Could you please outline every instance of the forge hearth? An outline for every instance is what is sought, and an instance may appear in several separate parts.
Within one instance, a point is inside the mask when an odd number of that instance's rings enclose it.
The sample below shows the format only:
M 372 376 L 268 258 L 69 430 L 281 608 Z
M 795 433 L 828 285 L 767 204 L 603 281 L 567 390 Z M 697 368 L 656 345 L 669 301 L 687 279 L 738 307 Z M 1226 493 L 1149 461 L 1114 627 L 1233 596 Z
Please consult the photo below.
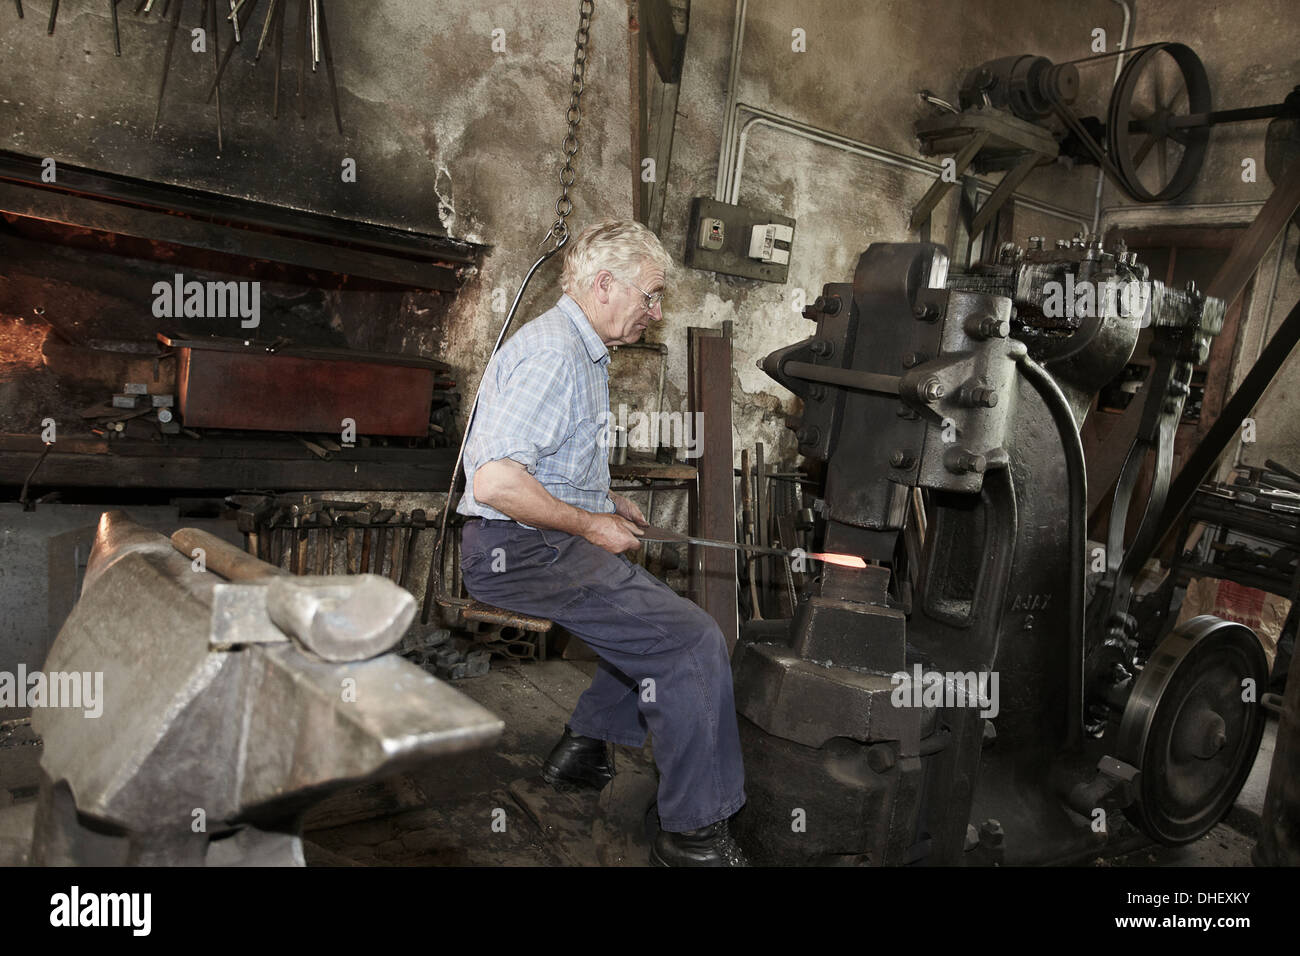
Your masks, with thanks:
M 227 490 L 252 488 L 434 488 L 448 475 L 459 397 L 450 367 L 429 357 L 440 350 L 447 316 L 462 280 L 474 270 L 482 249 L 435 234 L 421 234 L 61 166 L 57 184 L 43 183 L 34 159 L 0 153 L 0 425 L 0 484 L 21 485 L 40 461 L 32 485 Z M 128 388 L 142 394 L 140 404 L 113 401 Z M 46 450 L 51 419 L 58 440 Z

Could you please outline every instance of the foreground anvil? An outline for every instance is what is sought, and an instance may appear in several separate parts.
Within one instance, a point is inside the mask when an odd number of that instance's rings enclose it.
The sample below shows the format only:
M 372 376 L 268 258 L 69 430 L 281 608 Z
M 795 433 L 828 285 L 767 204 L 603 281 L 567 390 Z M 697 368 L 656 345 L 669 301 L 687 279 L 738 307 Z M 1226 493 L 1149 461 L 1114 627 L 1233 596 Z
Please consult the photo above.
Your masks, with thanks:
M 79 602 L 62 628 L 45 664 L 45 672 L 103 672 L 102 716 L 95 718 L 78 708 L 35 708 L 31 724 L 44 741 L 42 782 L 31 853 L 33 864 L 303 865 L 299 825 L 306 809 L 336 791 L 440 757 L 490 745 L 504 726 L 493 714 L 390 650 L 402 637 L 415 612 L 413 597 L 380 576 L 293 577 L 204 532 L 182 529 L 170 539 L 137 525 L 119 511 L 102 515 Z

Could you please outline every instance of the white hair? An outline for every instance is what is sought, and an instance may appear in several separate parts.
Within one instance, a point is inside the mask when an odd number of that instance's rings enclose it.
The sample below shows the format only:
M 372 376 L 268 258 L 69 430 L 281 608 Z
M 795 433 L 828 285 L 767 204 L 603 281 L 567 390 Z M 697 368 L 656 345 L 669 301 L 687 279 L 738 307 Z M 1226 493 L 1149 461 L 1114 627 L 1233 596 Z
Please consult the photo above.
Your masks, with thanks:
M 600 271 L 606 270 L 625 282 L 634 282 L 643 264 L 648 262 L 661 268 L 666 277 L 674 264 L 655 233 L 635 220 L 606 219 L 586 227 L 567 247 L 562 276 L 562 289 L 570 295 L 587 291 Z

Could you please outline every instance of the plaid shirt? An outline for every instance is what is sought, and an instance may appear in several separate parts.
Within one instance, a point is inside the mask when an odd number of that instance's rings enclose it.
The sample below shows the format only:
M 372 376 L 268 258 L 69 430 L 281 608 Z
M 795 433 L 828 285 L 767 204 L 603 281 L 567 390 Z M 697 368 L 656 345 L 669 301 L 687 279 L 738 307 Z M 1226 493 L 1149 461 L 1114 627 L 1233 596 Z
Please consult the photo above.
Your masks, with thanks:
M 521 463 L 554 498 L 590 512 L 612 512 L 606 431 L 609 421 L 608 370 L 610 354 L 576 301 L 565 293 L 554 307 L 525 325 L 502 346 L 485 371 L 464 457 L 465 489 L 457 508 L 460 514 L 502 520 L 510 517 L 473 499 L 473 481 L 476 470 L 485 463 L 508 458 Z

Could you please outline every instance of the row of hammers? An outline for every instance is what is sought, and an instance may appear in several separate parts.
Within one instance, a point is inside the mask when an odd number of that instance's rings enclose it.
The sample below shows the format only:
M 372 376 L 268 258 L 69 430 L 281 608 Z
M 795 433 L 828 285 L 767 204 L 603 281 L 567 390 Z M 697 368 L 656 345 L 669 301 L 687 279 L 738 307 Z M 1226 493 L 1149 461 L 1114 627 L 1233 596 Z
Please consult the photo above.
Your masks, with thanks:
M 420 531 L 429 526 L 425 510 L 419 508 L 403 514 L 376 501 L 348 501 L 302 495 L 290 496 L 242 494 L 227 497 L 227 503 L 237 507 L 237 526 L 244 536 L 246 552 L 295 574 L 321 575 L 374 573 L 382 575 L 407 588 Z

